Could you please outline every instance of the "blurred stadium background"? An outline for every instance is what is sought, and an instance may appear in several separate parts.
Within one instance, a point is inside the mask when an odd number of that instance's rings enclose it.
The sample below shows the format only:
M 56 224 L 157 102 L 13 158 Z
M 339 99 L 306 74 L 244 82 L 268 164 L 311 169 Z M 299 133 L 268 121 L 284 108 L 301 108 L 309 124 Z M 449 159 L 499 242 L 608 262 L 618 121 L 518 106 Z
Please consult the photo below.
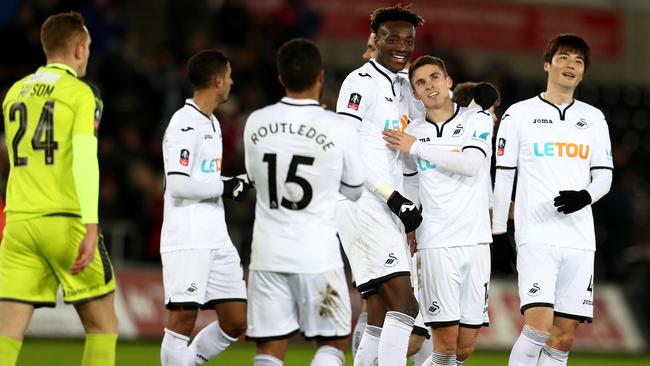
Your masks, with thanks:
M 100 213 L 102 227 L 115 264 L 119 287 L 117 301 L 121 338 L 117 356 L 119 365 L 158 365 L 158 345 L 166 317 L 163 301 L 158 246 L 162 216 L 163 168 L 161 158 L 161 138 L 170 116 L 192 92 L 184 74 L 184 64 L 191 54 L 203 48 L 222 49 L 231 59 L 234 81 L 230 101 L 217 111 L 224 137 L 224 175 L 232 175 L 244 172 L 241 136 L 245 119 L 252 110 L 277 101 L 283 92 L 276 78 L 275 51 L 284 41 L 297 36 L 313 38 L 321 48 L 325 62 L 327 83 L 322 102 L 333 108 L 342 78 L 363 62 L 361 57 L 369 31 L 369 13 L 378 6 L 391 5 L 397 1 L 291 0 L 23 0 L 0 0 L 0 97 L 12 83 L 45 62 L 39 43 L 39 27 L 49 14 L 76 9 L 84 15 L 93 40 L 88 79 L 99 85 L 106 106 L 100 129 L 101 192 Z M 650 0 L 502 0 L 492 1 L 412 0 L 413 8 L 427 20 L 418 33 L 416 56 L 429 53 L 444 58 L 455 82 L 488 80 L 499 87 L 503 100 L 499 114 L 515 101 L 534 96 L 546 86 L 541 60 L 542 47 L 551 36 L 561 32 L 575 32 L 585 37 L 592 45 L 593 61 L 577 97 L 602 109 L 609 123 L 616 167 L 611 192 L 594 206 L 597 236 L 595 323 L 581 327 L 571 362 L 575 365 L 650 365 L 650 186 L 650 42 Z M 82 329 L 72 308 L 62 306 L 36 311 L 19 365 L 69 365 L 80 361 Z M 493 276 L 490 298 L 491 326 L 481 333 L 478 354 L 468 360 L 467 365 L 506 364 L 507 351 L 521 328 L 515 277 Z M 249 260 L 254 204 L 252 200 L 226 206 L 230 235 L 238 248 L 245 266 Z M 251 344 L 237 345 L 209 364 L 249 365 L 254 351 Z M 298 339 L 286 365 L 306 365 L 313 351 Z M 0 160 L 1 184 L 4 189 L 8 167 L 4 137 Z M 352 289 L 356 317 L 359 298 Z M 201 325 L 209 321 L 211 313 L 200 317 Z

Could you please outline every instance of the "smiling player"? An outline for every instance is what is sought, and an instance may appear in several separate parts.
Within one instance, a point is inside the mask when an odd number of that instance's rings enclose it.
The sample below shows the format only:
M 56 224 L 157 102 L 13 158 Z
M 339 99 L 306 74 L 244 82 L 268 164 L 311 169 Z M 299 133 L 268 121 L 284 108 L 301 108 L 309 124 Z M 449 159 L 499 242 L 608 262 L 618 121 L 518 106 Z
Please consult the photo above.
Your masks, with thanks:
M 515 207 L 515 219 L 519 294 L 525 325 L 510 354 L 509 365 L 566 365 L 576 329 L 581 322 L 591 322 L 593 314 L 593 277 L 595 237 L 591 205 L 607 193 L 611 185 L 613 165 L 608 127 L 602 112 L 592 106 L 574 99 L 574 93 L 590 63 L 589 46 L 583 38 L 572 34 L 562 34 L 555 37 L 548 43 L 544 55 L 544 69 L 548 75 L 546 91 L 533 98 L 514 104 L 505 113 L 498 133 L 497 166 L 493 227 L 493 234 L 505 233 L 515 168 L 518 172 Z

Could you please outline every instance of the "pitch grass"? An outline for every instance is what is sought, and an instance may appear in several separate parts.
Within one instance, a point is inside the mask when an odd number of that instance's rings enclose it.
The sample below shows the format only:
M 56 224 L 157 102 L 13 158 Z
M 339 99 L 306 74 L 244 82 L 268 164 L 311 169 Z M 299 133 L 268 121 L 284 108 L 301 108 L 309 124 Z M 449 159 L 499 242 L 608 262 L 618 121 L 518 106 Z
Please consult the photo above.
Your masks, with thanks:
M 83 346 L 83 340 L 27 339 L 24 343 L 18 362 L 18 366 L 73 366 L 80 365 Z M 120 366 L 139 366 L 160 365 L 159 356 L 159 342 L 149 341 L 122 341 L 118 343 L 116 364 Z M 586 354 L 577 352 L 571 355 L 569 365 L 574 366 L 650 366 L 650 355 L 633 356 L 604 354 Z M 253 364 L 254 344 L 247 342 L 241 342 L 232 346 L 225 352 L 207 364 L 213 366 L 221 365 L 238 366 L 249 366 Z M 465 366 L 490 366 L 507 365 L 508 352 L 490 351 L 482 351 L 475 354 L 465 362 Z M 297 343 L 291 345 L 285 361 L 285 366 L 307 366 L 314 354 L 314 347 L 307 344 Z M 351 354 L 346 354 L 346 365 L 352 366 Z

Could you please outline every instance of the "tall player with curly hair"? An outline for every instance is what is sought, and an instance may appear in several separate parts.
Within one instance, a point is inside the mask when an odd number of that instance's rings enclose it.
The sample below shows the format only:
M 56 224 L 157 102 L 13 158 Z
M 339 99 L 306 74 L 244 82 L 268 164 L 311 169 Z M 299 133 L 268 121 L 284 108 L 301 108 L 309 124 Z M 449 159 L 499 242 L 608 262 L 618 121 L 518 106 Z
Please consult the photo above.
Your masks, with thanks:
M 357 287 L 368 302 L 368 323 L 355 358 L 355 365 L 371 365 L 377 358 L 380 365 L 405 365 L 409 337 L 419 308 L 411 288 L 410 273 L 410 256 L 406 241 L 406 234 L 414 231 L 423 219 L 414 203 L 404 196 L 401 154 L 389 150 L 384 144 L 381 132 L 386 129 L 400 130 L 407 125 L 409 104 L 412 95 L 408 80 L 399 74 L 407 64 L 415 47 L 415 28 L 424 23 L 422 18 L 406 7 L 399 5 L 376 9 L 371 15 L 371 30 L 376 36 L 377 56 L 349 74 L 341 88 L 337 105 L 337 112 L 359 127 L 362 154 L 367 171 L 365 189 L 361 198 L 356 204 L 345 200 L 338 203 L 339 233 L 347 256 L 350 261 Z

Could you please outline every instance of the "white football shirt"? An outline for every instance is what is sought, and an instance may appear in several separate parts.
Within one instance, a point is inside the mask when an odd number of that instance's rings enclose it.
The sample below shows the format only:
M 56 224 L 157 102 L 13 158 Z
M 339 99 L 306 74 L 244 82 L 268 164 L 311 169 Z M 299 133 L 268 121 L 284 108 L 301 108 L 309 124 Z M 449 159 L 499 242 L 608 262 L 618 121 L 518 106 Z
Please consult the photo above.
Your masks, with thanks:
M 173 115 L 165 132 L 163 143 L 163 156 L 165 176 L 177 174 L 186 176 L 193 180 L 205 183 L 217 183 L 221 176 L 222 154 L 222 137 L 219 123 L 214 115 L 208 116 L 202 113 L 192 99 L 187 99 L 185 105 Z M 164 212 L 161 239 L 161 253 L 182 249 L 214 249 L 226 244 L 227 231 L 222 198 L 198 200 L 174 198 L 166 191 L 164 195 Z
M 363 165 L 360 155 L 358 135 L 353 124 L 342 117 L 321 107 L 317 100 L 285 98 L 279 102 L 253 112 L 247 120 L 244 132 L 245 160 L 248 176 L 254 183 L 257 192 L 256 215 L 254 226 L 250 269 L 254 270 L 293 273 L 316 273 L 342 267 L 335 217 L 335 206 L 340 185 L 362 187 L 364 180 Z
M 595 250 L 595 237 L 591 205 L 576 212 L 566 215 L 557 211 L 553 200 L 563 190 L 583 190 L 591 183 L 590 169 L 613 169 L 609 131 L 603 114 L 594 106 L 575 100 L 566 106 L 558 106 L 549 102 L 540 95 L 513 105 L 503 115 L 497 138 L 496 160 L 497 169 L 516 169 L 518 173 L 515 203 L 515 233 L 518 246 L 529 242 L 587 250 Z
M 340 90 L 336 109 L 339 114 L 350 117 L 359 122 L 359 132 L 362 154 L 366 169 L 367 181 L 371 186 L 382 180 L 398 190 L 402 189 L 402 163 L 399 157 L 399 153 L 387 148 L 381 131 L 388 129 L 402 131 L 408 124 L 409 105 L 412 101 L 410 85 L 407 78 L 401 76 L 385 68 L 373 59 L 372 59 L 349 74 L 344 81 Z M 383 199 L 366 190 L 363 196 L 375 198 L 383 203 Z
M 477 174 L 471 177 L 452 172 L 441 168 L 430 162 L 419 157 L 414 157 L 419 183 L 419 196 L 422 207 L 423 222 L 416 231 L 418 249 L 461 246 L 492 242 L 489 212 L 489 196 L 486 186 L 490 180 L 490 163 L 493 128 L 493 122 L 489 113 L 475 108 L 470 109 L 461 107 L 454 103 L 454 115 L 444 123 L 438 124 L 429 121 L 426 117 L 412 121 L 406 129 L 407 133 L 413 135 L 421 142 L 444 150 L 461 152 L 466 149 L 479 149 L 486 157 Z

